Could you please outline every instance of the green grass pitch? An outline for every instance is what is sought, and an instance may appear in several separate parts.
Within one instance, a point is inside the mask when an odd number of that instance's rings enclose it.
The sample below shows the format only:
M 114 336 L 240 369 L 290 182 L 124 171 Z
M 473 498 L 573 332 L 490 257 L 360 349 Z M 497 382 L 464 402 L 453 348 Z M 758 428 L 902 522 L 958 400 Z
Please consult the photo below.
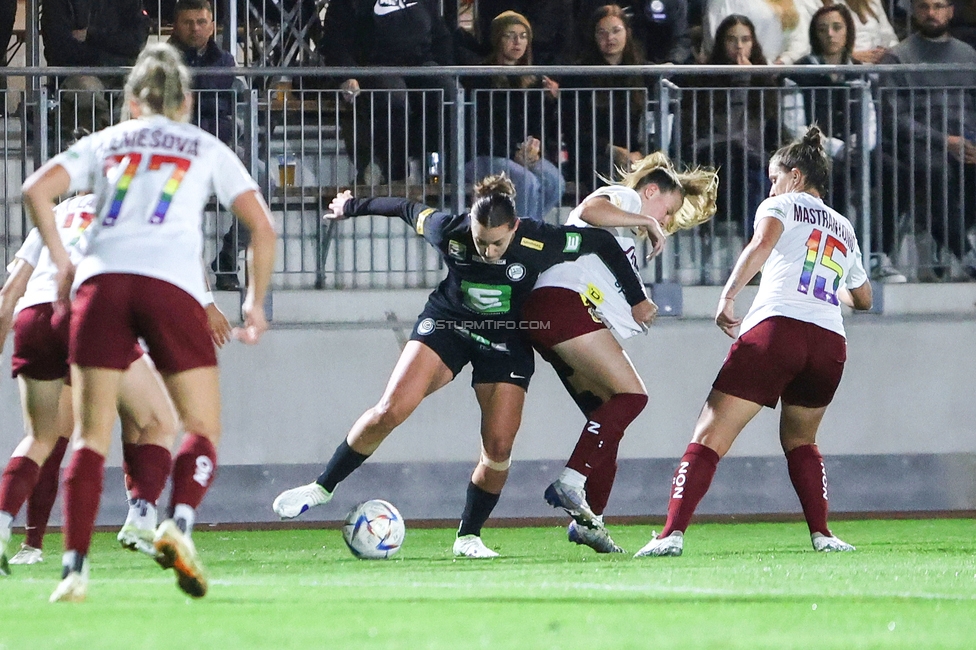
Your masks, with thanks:
M 683 557 L 634 559 L 630 555 L 649 539 L 648 526 L 610 526 L 616 540 L 631 553 L 604 557 L 566 542 L 564 527 L 484 529 L 483 539 L 504 557 L 491 560 L 456 560 L 451 557 L 452 530 L 409 528 L 401 554 L 388 561 L 358 561 L 347 552 L 338 530 L 295 530 L 264 532 L 197 531 L 195 539 L 212 580 L 209 596 L 194 602 L 178 592 L 171 572 L 162 572 L 150 559 L 118 549 L 111 534 L 97 534 L 92 551 L 92 579 L 86 604 L 47 604 L 58 577 L 59 536 L 49 536 L 47 561 L 40 565 L 13 568 L 13 576 L 0 579 L 0 649 L 122 648 L 127 650 L 229 648 L 488 648 L 569 649 L 610 648 L 974 648 L 976 639 L 976 523 L 970 520 L 837 521 L 833 531 L 859 548 L 852 554 L 813 553 L 804 524 L 701 524 L 690 528 Z

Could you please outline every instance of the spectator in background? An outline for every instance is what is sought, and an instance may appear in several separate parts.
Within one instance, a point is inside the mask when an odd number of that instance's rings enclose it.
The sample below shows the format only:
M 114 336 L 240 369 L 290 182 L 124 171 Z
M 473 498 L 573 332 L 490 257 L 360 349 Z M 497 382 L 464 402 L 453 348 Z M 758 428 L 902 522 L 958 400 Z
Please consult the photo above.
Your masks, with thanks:
M 646 63 L 655 64 L 671 63 L 678 64 L 690 63 L 692 58 L 688 16 L 688 4 L 686 0 L 633 0 L 616 3 L 627 15 L 629 38 L 637 41 L 643 59 Z M 604 0 L 579 0 L 578 5 L 577 22 L 580 26 L 581 40 L 583 47 L 582 58 L 587 56 L 586 47 L 592 44 L 592 17 L 597 10 L 608 3 Z
M 589 194 L 604 183 L 600 178 L 613 179 L 618 168 L 629 172 L 632 163 L 642 159 L 647 145 L 644 125 L 647 108 L 647 91 L 649 80 L 641 75 L 615 76 L 599 75 L 571 78 L 566 82 L 577 87 L 576 94 L 563 98 L 563 113 L 571 116 L 563 126 L 569 134 L 568 141 L 576 143 L 569 152 L 573 170 L 577 172 L 581 195 Z M 619 5 L 605 5 L 594 10 L 582 35 L 583 50 L 579 64 L 589 66 L 641 65 L 645 63 L 641 47 L 634 37 L 628 17 Z M 577 137 L 571 136 L 575 128 Z
M 396 75 L 343 80 L 340 86 L 344 98 L 357 106 L 356 116 L 342 126 L 348 150 L 355 151 L 360 180 L 372 184 L 385 178 L 404 179 L 407 171 L 406 155 L 423 156 L 425 151 L 436 151 L 441 133 L 439 118 L 443 105 L 452 96 L 453 84 L 448 80 L 433 74 L 429 77 L 407 77 Z M 440 0 L 418 0 L 408 3 L 398 0 L 332 0 L 326 13 L 319 45 L 327 66 L 387 66 L 394 67 L 450 65 L 454 63 L 451 35 L 440 13 Z M 442 89 L 445 94 L 430 92 L 425 94 L 424 107 L 407 95 L 407 89 L 432 89 Z M 410 132 L 426 131 L 426 142 L 407 135 L 408 111 L 411 118 Z M 374 89 L 388 92 L 360 95 L 361 89 Z M 441 164 L 448 168 L 442 152 Z M 382 127 L 373 129 L 373 121 Z
M 767 60 L 774 63 L 788 65 L 810 52 L 807 33 L 810 15 L 822 4 L 821 0 L 708 0 L 703 18 L 703 32 L 705 55 L 709 56 L 713 47 L 720 42 L 716 35 L 718 25 L 729 15 L 746 15 L 755 26 L 756 37 L 761 46 Z
M 0 64 L 6 66 L 7 60 L 6 54 L 13 31 L 17 12 L 17 0 L 0 0 L 0 48 L 2 48 L 2 60 Z M 5 78 L 0 81 L 5 82 Z
M 965 0 L 953 0 L 954 10 L 954 17 L 950 24 L 950 33 L 956 38 L 975 48 L 976 48 L 976 3 Z
M 846 5 L 850 10 L 853 16 L 855 28 L 855 36 L 852 57 L 862 63 L 878 63 L 886 51 L 898 43 L 898 38 L 888 18 L 881 0 L 843 0 L 832 3 L 839 5 Z
M 768 74 L 691 76 L 681 85 L 706 89 L 729 88 L 728 92 L 707 90 L 698 91 L 696 97 L 687 97 L 683 104 L 686 113 L 682 118 L 684 164 L 713 166 L 719 169 L 720 180 L 719 215 L 737 224 L 745 238 L 751 237 L 751 218 L 767 193 L 766 160 L 780 142 L 780 107 L 777 78 Z M 713 65 L 748 66 L 768 64 L 752 22 L 747 16 L 734 14 L 723 19 L 716 32 L 715 45 L 706 63 Z
M 44 57 L 49 66 L 132 66 L 147 41 L 151 23 L 142 5 L 142 0 L 89 0 L 85 2 L 74 0 L 41 0 L 41 34 L 44 45 Z
M 469 77 L 464 81 L 476 106 L 474 131 L 476 142 L 475 158 L 466 165 L 465 176 L 476 179 L 503 171 L 508 175 L 516 189 L 515 201 L 519 215 L 541 222 L 551 209 L 558 205 L 565 190 L 565 182 L 559 168 L 551 161 L 558 156 L 560 142 L 556 139 L 558 122 L 553 101 L 558 93 L 559 85 L 546 77 L 513 74 L 493 77 Z M 494 18 L 491 31 L 492 54 L 483 62 L 487 65 L 524 66 L 533 64 L 533 31 L 528 19 L 513 11 L 505 11 Z
M 169 43 L 179 51 L 187 68 L 234 68 L 236 64 L 234 57 L 221 49 L 214 40 L 215 26 L 212 6 L 209 0 L 179 0 L 173 11 L 173 31 Z M 191 113 L 191 122 L 196 122 L 199 127 L 215 136 L 233 149 L 236 138 L 236 113 L 233 93 L 234 77 L 230 75 L 208 75 L 194 74 L 192 80 L 192 86 L 195 93 L 194 109 Z M 221 249 L 210 265 L 215 274 L 215 289 L 238 291 L 241 285 L 238 276 L 238 254 L 250 245 L 250 232 L 246 228 L 240 228 L 236 218 L 223 238 Z
M 479 41 L 484 49 L 483 54 L 488 56 L 491 43 L 492 23 L 496 16 L 506 11 L 513 11 L 525 17 L 533 27 L 533 65 L 567 65 L 572 63 L 576 57 L 573 0 L 478 0 L 476 29 Z
M 976 223 L 976 105 L 974 101 L 972 74 L 964 68 L 976 65 L 976 49 L 949 35 L 949 28 L 955 9 L 949 0 L 912 0 L 912 21 L 915 32 L 890 50 L 881 60 L 881 64 L 957 64 L 960 69 L 944 72 L 901 72 L 887 76 L 886 84 L 905 89 L 895 94 L 888 92 L 885 108 L 889 120 L 898 127 L 893 142 L 885 142 L 899 173 L 897 186 L 913 188 L 899 193 L 901 208 L 914 208 L 916 233 L 930 233 L 935 240 L 937 253 L 949 252 L 961 258 L 970 246 L 966 231 Z M 919 241 L 920 277 L 926 280 L 945 279 L 947 266 L 945 257 L 938 263 L 926 258 L 924 242 Z M 966 271 L 976 277 L 971 261 Z M 891 133 L 886 129 L 882 135 L 889 138 Z
M 860 95 L 852 95 L 850 83 L 856 76 L 824 73 L 812 75 L 796 75 L 795 82 L 804 89 L 801 94 L 803 106 L 802 122 L 789 129 L 794 133 L 805 132 L 809 125 L 817 124 L 825 135 L 825 149 L 831 158 L 831 177 L 825 200 L 838 211 L 863 219 L 862 203 L 856 199 L 861 182 L 864 157 L 874 150 L 877 142 L 877 120 L 873 100 L 868 106 L 868 125 L 862 125 Z M 856 40 L 854 15 L 844 4 L 824 5 L 815 12 L 810 23 L 809 34 L 811 54 L 797 61 L 797 65 L 856 65 L 860 63 L 853 56 Z M 880 243 L 881 253 L 873 257 L 873 278 L 886 283 L 904 283 L 907 278 L 892 266 L 891 257 L 895 247 L 894 228 L 883 227 L 876 221 L 875 241 Z M 861 134 L 865 126 L 869 137 L 862 143 Z M 879 193 L 872 193 L 872 203 L 881 199 Z M 882 219 L 887 219 L 891 213 L 882 212 Z

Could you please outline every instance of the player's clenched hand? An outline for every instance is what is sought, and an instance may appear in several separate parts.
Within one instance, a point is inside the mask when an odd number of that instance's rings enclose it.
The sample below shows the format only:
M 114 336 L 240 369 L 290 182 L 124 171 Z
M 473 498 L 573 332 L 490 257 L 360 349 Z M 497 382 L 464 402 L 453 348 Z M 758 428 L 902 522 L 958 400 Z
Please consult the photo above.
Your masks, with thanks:
M 650 325 L 654 322 L 658 311 L 657 305 L 648 299 L 636 305 L 632 306 L 632 316 L 636 322 L 646 329 Z
M 205 308 L 212 339 L 215 345 L 219 348 L 231 339 L 232 332 L 231 325 L 226 317 L 214 303 L 209 303 Z
M 257 343 L 263 333 L 267 330 L 268 326 L 263 306 L 256 306 L 251 297 L 246 297 L 242 307 L 242 314 L 244 318 L 243 328 L 235 328 L 232 332 L 232 337 L 246 344 L 252 345 Z
M 733 339 L 737 338 L 738 334 L 738 329 L 741 323 L 741 319 L 736 318 L 734 314 L 734 299 L 723 297 L 720 301 L 716 315 L 715 320 L 720 329 Z
M 653 218 L 649 218 L 646 224 L 643 228 L 652 247 L 650 252 L 648 253 L 647 258 L 649 260 L 660 254 L 663 250 L 667 239 L 667 235 L 659 222 Z
M 332 199 L 329 205 L 329 211 L 323 215 L 323 219 L 328 220 L 338 220 L 346 218 L 344 210 L 347 202 L 353 198 L 351 191 L 345 190 Z

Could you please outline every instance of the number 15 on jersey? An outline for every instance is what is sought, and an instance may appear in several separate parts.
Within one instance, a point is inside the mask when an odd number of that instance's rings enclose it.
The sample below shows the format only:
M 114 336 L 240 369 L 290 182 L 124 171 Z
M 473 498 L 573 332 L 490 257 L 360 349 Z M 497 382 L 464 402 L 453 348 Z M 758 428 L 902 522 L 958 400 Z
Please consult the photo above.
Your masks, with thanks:
M 812 283 L 814 297 L 834 305 L 838 305 L 837 291 L 844 273 L 843 267 L 833 259 L 834 252 L 838 251 L 846 257 L 848 250 L 844 243 L 830 235 L 825 235 L 822 230 L 814 229 L 806 243 L 807 252 L 797 289 L 798 292 L 809 295 Z M 820 269 L 825 269 L 834 275 L 831 291 L 827 291 L 827 276 L 816 274 Z

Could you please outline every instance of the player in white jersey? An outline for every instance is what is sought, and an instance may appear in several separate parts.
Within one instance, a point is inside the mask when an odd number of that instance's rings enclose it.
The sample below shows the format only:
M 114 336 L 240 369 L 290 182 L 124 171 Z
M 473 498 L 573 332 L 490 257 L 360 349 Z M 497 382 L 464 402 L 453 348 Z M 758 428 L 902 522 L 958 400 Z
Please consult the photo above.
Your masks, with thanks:
M 267 326 L 262 306 L 273 267 L 275 237 L 270 215 L 256 185 L 232 152 L 213 136 L 185 122 L 191 107 L 189 75 L 177 51 L 166 44 L 151 44 L 140 55 L 126 82 L 126 104 L 133 118 L 83 139 L 26 179 L 22 195 L 58 269 L 59 291 L 66 297 L 72 276 L 74 285 L 69 352 L 78 443 L 65 474 L 65 550 L 62 581 L 51 596 L 52 601 L 81 601 L 87 593 L 87 555 L 102 487 L 101 476 L 110 440 L 125 351 L 139 338 L 144 340 L 175 404 L 186 433 L 173 465 L 172 513 L 158 527 L 155 538 L 156 559 L 162 566 L 176 570 L 179 588 L 196 598 L 206 594 L 207 582 L 190 537 L 196 510 L 213 480 L 220 429 L 219 372 L 202 302 L 206 290 L 200 272 L 203 209 L 212 194 L 248 226 L 252 234 L 251 277 L 243 308 L 245 325 L 241 339 L 255 343 Z M 98 198 L 98 215 L 90 229 L 88 248 L 76 271 L 58 236 L 52 208 L 55 197 L 68 191 L 93 190 Z
M 615 280 L 595 256 L 589 255 L 549 268 L 538 279 L 523 312 L 523 321 L 548 323 L 548 328 L 529 327 L 528 332 L 535 348 L 554 368 L 587 420 L 571 458 L 557 480 L 546 489 L 545 498 L 550 505 L 566 510 L 573 518 L 568 530 L 569 539 L 578 544 L 584 544 L 601 553 L 621 552 L 604 528 L 602 516 L 616 475 L 617 448 L 627 426 L 640 414 L 648 400 L 643 382 L 611 330 L 626 339 L 647 330 L 634 317 Z M 618 229 L 650 235 L 653 257 L 663 249 L 665 234 L 688 229 L 708 220 L 715 210 L 718 181 L 714 170 L 700 169 L 678 172 L 663 152 L 646 156 L 624 175 L 621 184 L 600 188 L 588 196 L 570 215 L 567 225 L 582 227 L 592 226 L 610 229 L 632 263 L 634 274 L 640 276 L 636 241 L 620 235 Z
M 27 434 L 14 451 L 0 479 L 0 573 L 5 572 L 6 546 L 10 538 L 10 523 L 27 500 L 27 537 L 17 554 L 10 558 L 9 564 L 33 564 L 43 560 L 42 546 L 48 520 L 58 491 L 59 470 L 73 427 L 70 388 L 67 384 L 68 366 L 68 314 L 57 309 L 56 269 L 36 229 L 32 230 L 8 267 L 9 275 L 0 293 L 0 351 L 11 328 L 16 332 L 12 361 L 13 375 L 19 382 Z M 152 549 L 152 530 L 147 541 L 138 524 L 150 520 L 155 528 L 155 505 L 169 472 L 171 448 L 179 428 L 175 409 L 155 368 L 139 346 L 133 346 L 132 363 L 123 375 L 118 405 L 122 425 L 123 457 L 130 497 L 129 517 L 118 538 L 126 548 L 148 552 Z M 95 195 L 71 197 L 54 208 L 61 238 L 73 261 L 81 260 L 85 231 L 95 217 Z M 222 346 L 230 325 L 213 303 L 206 307 L 215 343 Z
M 834 536 L 827 526 L 827 482 L 823 459 L 815 443 L 819 425 L 840 381 L 846 356 L 846 339 L 841 316 L 841 302 L 855 309 L 870 309 L 873 295 L 851 222 L 820 200 L 830 179 L 829 159 L 823 146 L 824 135 L 814 126 L 801 139 L 776 151 L 769 162 L 770 196 L 757 210 L 754 236 L 739 257 L 726 284 L 717 309 L 716 324 L 735 341 L 700 414 L 694 435 L 673 477 L 667 522 L 663 531 L 640 550 L 636 556 L 681 555 L 684 534 L 697 505 L 709 487 L 720 458 L 725 455 L 739 433 L 764 406 L 772 408 L 781 400 L 780 442 L 786 456 L 790 477 L 803 509 L 815 551 L 851 551 L 855 548 Z M 762 268 L 758 295 L 744 320 L 734 315 L 734 299 Z

